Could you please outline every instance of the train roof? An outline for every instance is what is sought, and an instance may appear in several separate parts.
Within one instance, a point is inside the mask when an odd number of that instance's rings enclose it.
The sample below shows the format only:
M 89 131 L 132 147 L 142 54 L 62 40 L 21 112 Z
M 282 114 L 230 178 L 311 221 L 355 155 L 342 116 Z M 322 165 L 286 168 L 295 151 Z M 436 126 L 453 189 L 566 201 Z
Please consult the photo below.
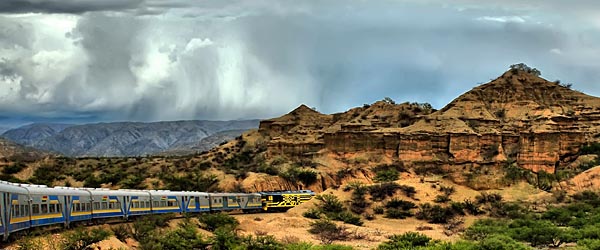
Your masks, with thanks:
M 51 188 L 44 185 L 21 184 L 19 184 L 19 186 L 24 188 L 30 193 L 28 194 L 37 195 L 90 195 L 86 192 L 75 188 L 61 187 L 55 187 Z
M 7 182 L 5 181 L 0 181 L 0 189 L 1 191 L 14 193 L 21 194 L 28 194 L 28 191 L 24 188 L 19 186 L 19 184 Z
M 135 195 L 136 196 L 150 196 L 150 195 L 147 191 L 141 190 L 134 190 L 122 189 L 114 190 L 103 188 L 82 188 L 80 189 L 88 191 L 92 196 L 108 195 L 127 196 Z
M 179 191 L 161 190 L 148 190 L 148 192 L 152 195 L 166 195 L 185 196 L 208 196 L 208 193 L 206 192 L 186 191 Z
M 259 192 L 260 194 L 267 195 L 288 194 L 300 194 L 304 193 L 313 195 L 315 194 L 313 191 L 309 190 L 295 190 L 293 191 L 271 191 Z

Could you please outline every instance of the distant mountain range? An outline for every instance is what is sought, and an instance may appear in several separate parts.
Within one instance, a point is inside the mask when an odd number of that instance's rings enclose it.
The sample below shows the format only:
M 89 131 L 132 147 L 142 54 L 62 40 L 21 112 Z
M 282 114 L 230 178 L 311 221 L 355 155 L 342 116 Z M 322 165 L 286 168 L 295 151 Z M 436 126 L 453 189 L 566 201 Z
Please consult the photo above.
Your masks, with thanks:
M 194 120 L 190 121 L 174 121 L 143 123 L 139 122 L 122 122 L 87 124 L 81 125 L 65 124 L 37 123 L 5 131 L 1 136 L 16 143 L 38 149 L 57 153 L 67 156 L 132 156 L 158 154 L 166 151 L 170 154 L 186 154 L 206 150 L 228 139 L 241 135 L 243 131 L 257 128 L 260 120 L 218 121 L 207 121 Z

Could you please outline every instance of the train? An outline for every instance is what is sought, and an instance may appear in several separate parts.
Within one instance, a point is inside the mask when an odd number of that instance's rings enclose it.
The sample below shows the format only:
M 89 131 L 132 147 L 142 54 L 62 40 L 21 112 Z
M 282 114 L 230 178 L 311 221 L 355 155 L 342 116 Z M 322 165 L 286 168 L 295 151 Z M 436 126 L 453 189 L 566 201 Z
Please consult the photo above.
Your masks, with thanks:
M 54 225 L 62 225 L 66 227 L 79 222 L 91 222 L 117 218 L 124 220 L 137 216 L 170 213 L 200 213 L 238 210 L 244 212 L 260 212 L 283 211 L 296 206 L 309 200 L 316 194 L 310 190 L 257 192 L 253 193 L 215 193 L 191 191 L 151 190 L 137 190 L 123 189 L 113 190 L 102 188 L 49 187 L 43 185 L 23 184 L 0 181 L 0 234 L 5 242 L 10 234 L 31 228 Z

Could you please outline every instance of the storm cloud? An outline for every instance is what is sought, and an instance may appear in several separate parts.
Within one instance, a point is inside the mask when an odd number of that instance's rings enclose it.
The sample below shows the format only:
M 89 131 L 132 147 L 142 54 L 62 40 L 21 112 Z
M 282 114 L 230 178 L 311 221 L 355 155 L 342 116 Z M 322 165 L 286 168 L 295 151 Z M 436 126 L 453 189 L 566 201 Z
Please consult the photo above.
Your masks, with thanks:
M 338 112 L 390 96 L 398 102 L 409 101 L 428 102 L 438 109 L 469 89 L 500 75 L 513 63 L 524 62 L 541 70 L 544 78 L 573 83 L 573 88 L 600 97 L 600 14 L 591 10 L 600 8 L 596 1 L 580 1 L 576 7 L 562 1 L 505 1 L 494 3 L 463 0 L 450 4 L 438 1 L 306 1 L 146 1 L 139 0 L 99 1 L 23 1 L 0 1 L 0 70 L 0 121 L 80 121 L 84 122 L 126 120 L 224 119 L 265 118 L 280 115 L 303 103 L 326 113 Z

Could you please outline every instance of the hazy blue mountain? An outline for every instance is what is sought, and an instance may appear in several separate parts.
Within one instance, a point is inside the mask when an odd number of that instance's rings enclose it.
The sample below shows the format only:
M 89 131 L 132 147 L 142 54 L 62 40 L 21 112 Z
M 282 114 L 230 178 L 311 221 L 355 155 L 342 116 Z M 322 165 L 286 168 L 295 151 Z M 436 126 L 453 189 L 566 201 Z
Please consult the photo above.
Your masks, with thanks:
M 54 125 L 39 126 L 35 124 L 7 131 L 2 136 L 21 144 L 48 151 L 60 153 L 67 156 L 132 156 L 153 154 L 178 148 L 194 147 L 205 138 L 223 131 L 254 129 L 258 127 L 259 120 L 221 121 L 195 121 L 174 121 L 143 123 L 139 122 L 122 122 L 75 125 L 54 126 Z
M 43 123 L 35 123 L 23 126 L 18 128 L 10 129 L 6 131 L 1 136 L 8 139 L 23 145 L 28 146 L 34 146 L 38 142 L 47 138 L 55 135 L 59 133 L 68 127 L 73 126 L 73 124 Z
M 225 131 L 222 131 L 209 136 L 204 138 L 198 142 L 195 142 L 191 144 L 184 144 L 174 148 L 161 152 L 160 155 L 182 155 L 198 153 L 209 150 L 214 147 L 215 147 L 224 142 L 230 141 L 243 134 L 246 130 L 229 130 Z

